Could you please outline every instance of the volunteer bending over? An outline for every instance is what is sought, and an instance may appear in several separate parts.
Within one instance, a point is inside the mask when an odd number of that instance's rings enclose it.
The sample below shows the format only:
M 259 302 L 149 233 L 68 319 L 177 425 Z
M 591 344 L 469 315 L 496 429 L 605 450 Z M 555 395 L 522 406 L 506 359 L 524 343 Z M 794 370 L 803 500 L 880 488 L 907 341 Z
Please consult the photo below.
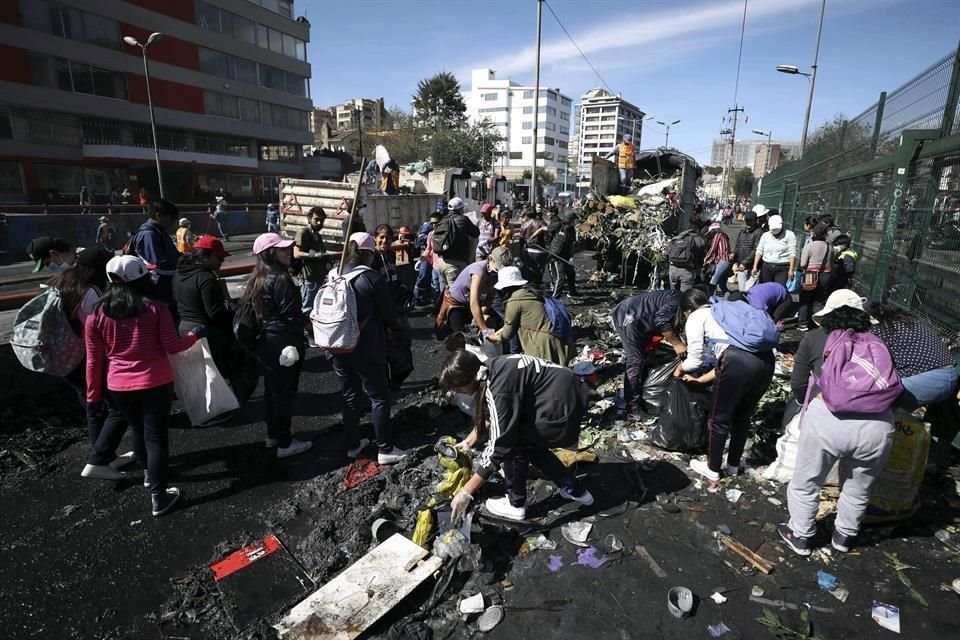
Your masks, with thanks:
M 492 358 L 483 363 L 472 353 L 462 350 L 452 353 L 445 363 L 439 377 L 441 384 L 459 393 L 476 396 L 476 427 L 458 446 L 463 449 L 473 447 L 485 438 L 486 444 L 476 463 L 478 469 L 451 502 L 453 521 L 460 521 L 478 490 L 502 464 L 507 497 L 487 499 L 485 506 L 491 514 L 505 519 L 518 521 L 526 519 L 526 485 L 528 469 L 531 463 L 560 488 L 561 497 L 587 505 L 593 504 L 594 498 L 549 449 L 575 446 L 579 440 L 580 422 L 587 405 L 587 388 L 571 370 L 526 355 L 511 355 Z M 489 433 L 482 432 L 489 419 Z

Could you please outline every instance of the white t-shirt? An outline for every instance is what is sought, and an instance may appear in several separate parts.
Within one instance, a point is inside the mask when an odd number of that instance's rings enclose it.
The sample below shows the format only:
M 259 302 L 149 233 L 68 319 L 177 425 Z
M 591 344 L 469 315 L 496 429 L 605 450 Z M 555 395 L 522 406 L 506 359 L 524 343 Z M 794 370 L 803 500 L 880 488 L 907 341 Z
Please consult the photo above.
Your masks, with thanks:
M 728 346 L 726 342 L 728 338 L 726 333 L 714 319 L 710 307 L 706 306 L 692 312 L 687 318 L 685 328 L 687 343 L 687 356 L 680 366 L 684 372 L 690 373 L 706 367 L 714 366 Z M 714 341 L 707 345 L 707 338 Z

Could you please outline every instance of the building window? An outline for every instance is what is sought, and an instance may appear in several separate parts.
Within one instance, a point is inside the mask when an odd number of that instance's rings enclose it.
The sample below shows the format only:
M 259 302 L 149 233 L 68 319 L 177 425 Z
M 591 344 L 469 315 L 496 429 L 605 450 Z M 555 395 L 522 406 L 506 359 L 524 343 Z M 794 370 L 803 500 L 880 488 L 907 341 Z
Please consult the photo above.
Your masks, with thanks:
M 260 83 L 263 87 L 280 91 L 286 91 L 286 72 L 266 65 L 260 64 Z
M 283 55 L 305 61 L 306 57 L 305 42 L 293 36 L 254 22 L 248 19 L 213 6 L 201 0 L 196 1 L 196 24 L 202 29 L 222 33 L 244 42 L 257 45 Z M 280 0 L 280 4 L 273 3 L 279 10 L 270 9 L 275 12 L 290 17 L 291 3 Z M 33 0 L 22 0 L 27 3 Z
M 541 106 L 537 109 L 539 114 L 544 114 L 551 115 L 555 116 L 557 112 L 556 108 L 548 106 Z
M 583 127 L 585 131 L 598 131 L 600 126 L 594 125 L 590 126 Z
M 240 119 L 243 121 L 258 123 L 260 122 L 260 106 L 258 101 L 240 97 L 238 100 L 239 104 L 239 111 Z
M 505 107 L 500 107 L 496 108 L 489 108 L 479 109 L 479 113 L 495 113 L 506 112 L 509 110 Z
M 79 193 L 83 180 L 82 169 L 78 166 L 51 164 L 34 164 L 33 169 L 38 188 L 43 191 L 52 191 L 62 193 Z
M 481 96 L 484 101 L 496 101 L 498 97 L 498 93 L 486 93 Z
M 522 123 L 522 129 L 525 130 L 532 130 L 533 128 L 533 122 L 529 121 Z
M 0 161 L 0 193 L 7 194 L 21 194 L 25 192 L 23 180 L 22 167 L 21 163 L 16 161 Z
M 294 161 L 299 157 L 298 147 L 295 145 L 260 144 L 259 149 L 259 159 L 266 161 L 280 161 L 287 162 Z
M 32 79 L 35 85 L 118 99 L 127 100 L 126 75 L 123 73 L 60 58 L 56 58 L 35 54 L 30 54 Z
M 614 113 L 618 110 L 616 106 L 607 106 L 609 107 L 604 107 L 600 110 L 604 113 Z
M 20 4 L 24 27 L 62 37 L 112 49 L 120 50 L 121 42 L 118 23 L 108 18 L 44 0 L 21 0 Z
M 288 72 L 286 75 L 286 91 L 291 94 L 303 97 L 306 97 L 306 80 L 304 77 L 294 74 Z
M 13 139 L 13 131 L 10 113 L 4 110 L 0 110 L 0 139 Z
M 119 123 L 115 121 L 95 119 L 84 119 L 82 123 L 83 144 L 102 145 L 119 145 L 122 143 L 121 130 Z
M 533 99 L 534 95 L 534 91 L 532 90 L 524 90 L 523 93 L 522 98 L 525 99 Z
M 238 98 L 235 96 L 212 91 L 204 91 L 204 109 L 206 114 L 235 119 L 240 119 Z
M 523 158 L 523 153 L 521 152 L 510 152 L 509 155 L 509 159 L 512 160 L 522 160 Z
M 555 138 L 549 137 L 544 137 L 540 139 L 546 146 L 555 146 L 556 142 Z
M 525 106 L 527 107 L 523 107 L 523 114 L 526 115 L 531 115 L 533 112 L 533 107 L 531 106 Z
M 255 22 L 237 15 L 232 15 L 233 34 L 236 39 L 249 44 L 256 44 L 257 40 L 257 26 Z
M 556 146 L 563 149 L 568 149 L 570 144 L 566 141 L 560 140 L 558 140 Z
M 569 112 L 560 112 L 560 119 L 563 121 L 568 121 L 570 120 L 570 116 Z
M 600 107 L 589 107 L 583 110 L 588 114 L 593 114 L 600 113 Z
M 532 136 L 523 136 L 521 139 L 521 144 L 532 144 Z
M 555 131 L 556 127 L 555 123 L 548 121 L 544 123 L 544 128 L 549 131 Z
M 568 107 L 571 106 L 571 100 L 568 98 L 561 98 L 561 102 L 562 106 Z
M 610 115 L 612 116 L 605 116 L 601 117 L 601 121 L 606 122 L 612 121 L 616 120 L 616 116 Z
M 541 159 L 550 161 L 554 160 L 554 154 L 551 152 L 537 152 L 537 160 Z

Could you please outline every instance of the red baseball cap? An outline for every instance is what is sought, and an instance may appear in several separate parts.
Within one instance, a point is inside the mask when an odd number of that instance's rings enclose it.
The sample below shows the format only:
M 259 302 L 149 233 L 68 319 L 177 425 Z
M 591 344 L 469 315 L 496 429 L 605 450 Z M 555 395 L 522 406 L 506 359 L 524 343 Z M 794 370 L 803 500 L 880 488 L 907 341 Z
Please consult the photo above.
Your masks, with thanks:
M 224 246 L 220 239 L 211 235 L 204 235 L 195 241 L 193 248 L 198 249 L 205 249 L 213 252 L 217 257 L 224 258 L 229 257 L 231 254 L 225 250 Z
M 480 213 L 483 214 L 489 213 L 493 211 L 493 207 L 494 206 L 489 203 L 484 203 L 480 209 Z

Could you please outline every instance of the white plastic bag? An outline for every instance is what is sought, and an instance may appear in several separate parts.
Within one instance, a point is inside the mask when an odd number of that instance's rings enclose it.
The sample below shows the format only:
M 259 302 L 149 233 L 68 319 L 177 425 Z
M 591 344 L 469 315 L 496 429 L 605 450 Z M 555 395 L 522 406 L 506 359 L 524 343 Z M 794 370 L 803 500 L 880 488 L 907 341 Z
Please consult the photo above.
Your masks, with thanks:
M 797 454 L 799 448 L 800 426 L 801 411 L 797 410 L 795 414 L 785 427 L 784 433 L 776 442 L 777 459 L 772 462 L 762 473 L 764 479 L 786 484 L 791 480 L 795 470 Z
M 199 425 L 227 412 L 238 409 L 239 404 L 235 395 L 214 363 L 207 340 L 203 338 L 186 351 L 168 357 L 174 372 L 176 393 L 192 425 Z
M 743 287 L 740 291 L 743 293 L 745 293 L 755 285 L 759 282 L 759 276 L 760 275 L 756 274 L 749 277 L 745 282 Z

